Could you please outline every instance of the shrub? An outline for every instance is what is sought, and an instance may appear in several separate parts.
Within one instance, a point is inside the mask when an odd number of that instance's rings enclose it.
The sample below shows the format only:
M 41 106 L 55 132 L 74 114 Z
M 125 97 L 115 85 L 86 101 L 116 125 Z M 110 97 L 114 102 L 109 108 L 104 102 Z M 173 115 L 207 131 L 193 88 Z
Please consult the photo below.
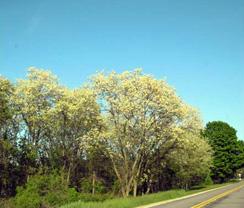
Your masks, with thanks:
M 93 184 L 91 182 L 87 181 L 83 181 L 82 183 L 82 187 L 81 188 L 82 192 L 91 193 L 93 188 Z M 105 188 L 105 187 L 101 182 L 97 182 L 99 183 L 96 183 L 94 187 L 95 193 L 99 193 L 99 194 L 104 192 Z
M 78 201 L 80 198 L 79 194 L 80 195 L 75 189 L 76 188 L 70 188 L 68 192 L 68 198 L 70 202 Z
M 56 174 L 44 175 L 37 174 L 29 179 L 29 180 L 24 187 L 17 187 L 17 195 L 13 198 L 12 198 L 1 203 L 5 206 L 2 207 L 20 208 L 18 207 L 24 208 L 57 207 L 62 205 L 80 200 L 80 201 L 89 202 L 93 201 L 94 202 L 99 202 L 103 201 L 109 197 L 104 194 L 95 193 L 97 194 L 86 193 L 78 193 L 75 188 L 68 188 L 68 183 L 62 180 L 62 177 Z M 102 185 L 100 190 L 102 192 Z
M 36 193 L 33 193 L 26 190 L 25 190 L 20 194 L 17 193 L 16 197 L 9 199 L 8 202 L 9 206 L 12 207 L 31 208 L 40 207 L 42 203 L 42 197 Z
M 67 182 L 63 181 L 61 177 L 56 174 L 46 175 L 40 175 L 38 174 L 29 179 L 30 180 L 26 183 L 26 187 L 17 187 L 17 195 L 13 198 L 9 199 L 7 203 L 9 207 L 34 208 L 43 207 L 55 207 L 71 202 L 79 200 L 79 195 L 74 188 L 68 188 Z
M 213 185 L 214 183 L 211 177 L 210 178 L 210 174 L 208 174 L 205 179 L 204 184 L 207 185 Z

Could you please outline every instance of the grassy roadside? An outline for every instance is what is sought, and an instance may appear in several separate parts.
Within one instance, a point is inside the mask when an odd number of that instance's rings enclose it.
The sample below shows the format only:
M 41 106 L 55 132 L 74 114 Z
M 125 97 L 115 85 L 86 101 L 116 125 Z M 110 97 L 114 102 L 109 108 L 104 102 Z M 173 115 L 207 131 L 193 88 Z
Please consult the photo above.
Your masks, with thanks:
M 125 208 L 134 207 L 145 205 L 152 203 L 173 199 L 205 191 L 220 187 L 225 186 L 233 183 L 228 183 L 212 185 L 205 187 L 195 187 L 192 189 L 188 191 L 181 189 L 172 190 L 168 191 L 160 192 L 153 194 L 141 196 L 136 197 L 136 198 L 132 197 L 126 198 L 117 198 L 106 200 L 102 202 L 83 202 L 81 201 L 75 202 L 62 206 L 64 208 L 79 208 L 83 207 L 90 208 L 98 207 L 103 208 L 114 207 L 121 207 Z

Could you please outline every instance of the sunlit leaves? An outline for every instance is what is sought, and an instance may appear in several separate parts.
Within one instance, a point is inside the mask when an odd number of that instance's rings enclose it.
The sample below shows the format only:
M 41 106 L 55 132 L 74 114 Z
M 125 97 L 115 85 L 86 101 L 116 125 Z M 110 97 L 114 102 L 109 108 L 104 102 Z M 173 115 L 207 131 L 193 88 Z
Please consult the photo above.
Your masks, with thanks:
M 185 184 L 189 184 L 197 179 L 201 179 L 206 177 L 206 176 L 210 171 L 211 163 L 211 159 L 213 152 L 212 148 L 210 146 L 207 141 L 200 137 L 199 133 L 186 132 L 188 133 L 183 134 L 181 138 L 179 138 L 180 141 L 177 146 L 179 146 L 175 150 L 171 151 L 169 155 L 170 161 L 171 166 L 175 168 L 177 175 L 178 180 Z
M 56 102 L 59 98 L 62 87 L 59 83 L 56 76 L 51 75 L 51 71 L 40 70 L 33 67 L 28 69 L 27 80 L 19 79 L 16 84 L 16 89 L 13 97 L 12 98 L 15 104 L 18 111 L 19 116 L 22 118 L 23 130 L 25 130 L 27 134 L 26 135 L 33 143 L 36 147 L 42 137 L 46 126 L 46 119 L 49 112 L 54 107 Z
M 141 165 L 149 153 L 161 148 L 167 148 L 166 143 L 170 143 L 173 140 L 177 140 L 186 132 L 198 132 L 202 125 L 198 111 L 184 103 L 171 86 L 167 83 L 165 79 L 161 80 L 156 79 L 151 75 L 144 74 L 140 68 L 135 70 L 116 75 L 115 71 L 110 72 L 107 76 L 103 73 L 98 73 L 91 77 L 91 88 L 96 90 L 99 96 L 102 109 L 107 125 L 107 130 L 106 135 L 100 136 L 108 145 L 108 151 L 114 163 L 114 167 L 117 174 L 124 186 L 130 189 L 132 179 L 137 180 L 141 171 Z M 123 173 L 126 168 L 127 174 Z M 109 137 L 107 135 L 109 131 Z
M 36 173 L 38 168 L 47 166 L 49 171 L 56 169 L 63 174 L 63 179 L 69 182 L 71 177 L 78 184 L 80 180 L 75 178 L 83 167 L 79 166 L 88 158 L 95 146 L 110 160 L 108 164 L 113 165 L 105 169 L 113 169 L 117 177 L 123 196 L 128 196 L 133 186 L 135 196 L 137 192 L 137 185 L 142 182 L 145 173 L 149 182 L 157 176 L 149 168 L 156 168 L 156 164 L 160 164 L 176 166 L 180 172 L 186 172 L 186 176 L 201 175 L 208 171 L 210 154 L 209 146 L 199 138 L 199 131 L 202 127 L 202 121 L 198 111 L 181 100 L 173 87 L 168 84 L 166 79 L 157 79 L 149 74 L 144 74 L 140 68 L 118 74 L 114 71 L 107 74 L 102 72 L 91 76 L 89 81 L 84 87 L 69 89 L 60 83 L 58 79 L 49 71 L 30 67 L 26 79 L 19 79 L 13 86 L 1 77 L 1 100 L 4 104 L 1 109 L 14 109 L 14 113 L 6 114 L 6 119 L 14 117 L 12 124 L 11 132 L 17 132 L 15 136 L 19 142 L 18 147 L 23 153 L 27 149 L 32 154 L 23 157 L 26 178 Z M 171 163 L 165 160 L 167 153 L 171 159 Z M 192 173 L 188 168 L 193 168 Z M 203 166 L 199 166 L 202 162 Z

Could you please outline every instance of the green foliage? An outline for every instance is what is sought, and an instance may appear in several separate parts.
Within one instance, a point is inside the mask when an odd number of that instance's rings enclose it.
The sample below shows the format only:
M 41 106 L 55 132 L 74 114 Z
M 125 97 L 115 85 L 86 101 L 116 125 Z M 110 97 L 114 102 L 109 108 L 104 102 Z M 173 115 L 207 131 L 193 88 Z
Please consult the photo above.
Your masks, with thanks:
M 95 187 L 95 191 L 98 193 L 103 193 L 104 189 L 105 189 L 104 185 L 100 182 L 98 182 Z
M 93 185 L 92 187 L 92 182 L 88 181 L 83 181 L 85 182 L 82 182 L 81 190 L 84 192 L 89 193 L 91 193 L 92 189 Z
M 91 193 L 93 188 L 93 186 L 92 182 L 88 181 L 83 181 L 85 182 L 82 182 L 81 188 L 82 192 L 89 193 Z M 104 185 L 100 182 L 98 182 L 94 185 L 95 193 L 103 193 L 104 189 L 105 189 Z
M 5 126 L 7 122 L 7 121 L 12 118 L 13 112 L 11 106 L 10 98 L 12 94 L 14 89 L 13 88 L 13 84 L 8 80 L 2 77 L 0 77 L 0 125 L 2 129 L 4 124 Z
M 20 129 L 18 123 L 18 118 L 16 118 L 16 107 L 12 101 L 12 97 L 15 90 L 14 85 L 8 80 L 4 78 L 0 75 L 0 198 L 8 198 L 16 194 L 16 186 L 24 184 L 24 179 L 20 165 L 21 150 L 18 147 L 18 138 L 17 134 L 19 133 Z
M 220 121 L 213 121 L 215 122 L 210 122 L 206 125 L 206 129 L 204 130 L 203 135 L 208 138 L 209 143 L 212 147 L 214 151 L 213 160 L 213 166 L 211 169 L 211 177 L 216 181 L 223 182 L 233 177 L 235 173 L 235 171 L 243 165 L 244 159 L 243 154 L 242 143 L 237 140 L 236 130 L 228 124 Z
M 210 175 L 211 174 L 208 174 L 205 179 L 204 181 L 204 185 L 208 185 L 206 186 L 210 185 L 213 185 L 214 183 Z
M 78 201 L 80 199 L 80 195 L 76 190 L 75 188 L 69 188 L 68 191 L 68 197 L 69 201 L 74 202 L 74 201 Z
M 204 178 L 206 174 L 210 171 L 211 163 L 212 149 L 208 143 L 202 138 L 201 138 L 199 133 L 188 133 L 183 135 L 181 139 L 177 149 L 173 151 L 169 154 L 171 167 L 172 165 L 176 173 L 177 179 L 182 183 L 182 187 L 188 189 L 192 184 L 197 183 L 200 179 Z
M 141 173 L 146 171 L 147 166 L 143 165 L 147 162 L 147 157 L 153 152 L 161 148 L 167 152 L 173 148 L 177 148 L 175 144 L 180 136 L 187 131 L 198 132 L 201 127 L 201 121 L 198 110 L 184 103 L 171 86 L 167 83 L 165 79 L 161 80 L 156 79 L 151 75 L 144 74 L 140 68 L 133 71 L 128 71 L 118 74 L 114 71 L 110 72 L 107 76 L 103 73 L 98 73 L 91 77 L 91 83 L 90 88 L 95 89 L 100 99 L 101 107 L 104 113 L 104 131 L 95 131 L 94 135 L 90 135 L 89 139 L 95 143 L 99 141 L 107 144 L 106 150 L 112 162 L 112 166 L 121 186 L 121 194 L 127 198 L 133 187 L 133 195 L 137 196 L 137 187 L 141 177 Z
M 26 190 L 22 187 L 18 187 L 17 190 L 17 194 L 15 198 L 10 199 L 10 202 L 14 208 L 15 207 L 30 208 L 41 207 L 42 202 L 43 198 L 40 195 L 37 190 L 34 189 L 30 190 Z
M 107 75 L 99 73 L 91 77 L 90 83 L 83 88 L 69 89 L 62 85 L 57 78 L 50 71 L 40 70 L 32 67 L 28 70 L 27 79 L 19 79 L 16 83 L 12 83 L 0 76 L 0 198 L 9 199 L 4 202 L 7 207 L 44 207 L 57 206 L 69 202 L 73 202 L 78 200 L 88 202 L 105 200 L 109 195 L 114 196 L 142 195 L 148 193 L 184 187 L 187 189 L 193 185 L 202 183 L 211 165 L 211 149 L 206 141 L 208 141 L 215 151 L 211 176 L 215 181 L 219 178 L 223 179 L 233 176 L 236 169 L 243 167 L 244 161 L 244 142 L 237 140 L 234 129 L 220 122 L 214 125 L 208 124 L 203 134 L 210 139 L 206 140 L 199 137 L 199 132 L 202 127 L 201 119 L 198 110 L 184 103 L 172 87 L 164 80 L 155 79 L 152 75 L 146 75 L 140 69 L 120 74 L 112 72 Z M 206 183 L 211 184 L 210 178 L 206 178 Z
M 46 206 L 58 206 L 68 202 L 76 201 L 80 198 L 78 192 L 73 188 L 68 188 L 67 182 L 63 181 L 61 176 L 56 174 L 46 175 L 42 175 L 38 174 L 30 178 L 27 183 L 25 187 L 17 187 L 17 193 L 16 197 L 10 199 L 9 202 L 13 207 L 34 208 Z

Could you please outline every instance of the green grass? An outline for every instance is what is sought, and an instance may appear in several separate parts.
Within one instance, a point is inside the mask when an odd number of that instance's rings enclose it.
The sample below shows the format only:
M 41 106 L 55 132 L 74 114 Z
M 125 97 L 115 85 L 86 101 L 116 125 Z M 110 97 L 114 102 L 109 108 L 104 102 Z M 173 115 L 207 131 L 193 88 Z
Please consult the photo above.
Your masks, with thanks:
M 193 194 L 212 189 L 227 185 L 232 183 L 224 183 L 226 184 L 209 185 L 211 186 L 203 187 L 199 186 L 197 187 L 193 187 L 193 189 L 186 191 L 182 189 L 171 190 L 169 191 L 160 192 L 153 194 L 145 195 L 136 197 L 120 198 L 115 198 L 106 200 L 102 202 L 83 202 L 81 201 L 75 202 L 62 206 L 64 208 L 80 208 L 84 207 L 89 208 L 100 207 L 98 208 L 117 207 L 121 207 L 125 208 L 134 207 L 145 205 L 156 202 L 168 200 Z

